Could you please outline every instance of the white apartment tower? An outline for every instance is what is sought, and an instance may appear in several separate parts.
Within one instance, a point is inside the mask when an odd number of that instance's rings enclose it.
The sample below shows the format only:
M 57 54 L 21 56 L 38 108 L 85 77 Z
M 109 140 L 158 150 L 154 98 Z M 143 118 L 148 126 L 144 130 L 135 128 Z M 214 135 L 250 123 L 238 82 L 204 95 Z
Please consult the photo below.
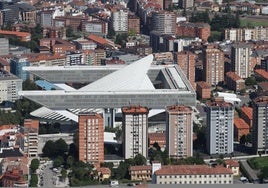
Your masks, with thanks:
M 123 147 L 124 159 L 133 158 L 138 154 L 140 154 L 147 158 L 148 142 L 148 116 L 149 110 L 147 107 L 135 106 L 128 106 L 126 107 L 122 107 L 122 111 L 123 117 L 122 121 L 123 133 Z
M 252 133 L 253 149 L 256 153 L 260 152 L 263 153 L 267 153 L 268 149 L 268 96 L 262 96 L 253 100 L 253 124 Z
M 234 72 L 242 78 L 246 78 L 250 76 L 251 70 L 250 62 L 251 50 L 250 45 L 249 45 L 245 43 L 235 43 L 237 44 L 233 44 L 231 50 L 231 68 L 233 72 Z
M 169 157 L 176 158 L 192 157 L 193 147 L 193 138 L 192 140 L 193 130 L 192 110 L 190 107 L 186 106 L 180 106 L 176 105 L 174 106 L 170 106 L 166 107 L 166 116 L 167 120 L 166 125 L 166 141 L 168 152 Z
M 207 128 L 206 132 L 207 136 L 207 152 L 210 154 L 229 154 L 233 152 L 233 136 L 234 132 L 233 129 L 234 109 L 232 104 L 230 103 L 225 102 L 221 99 L 216 99 L 215 101 L 207 103 L 206 111 L 207 113 Z
M 119 10 L 113 11 L 111 16 L 112 22 L 112 26 L 115 32 L 127 32 L 128 30 L 128 10 L 124 9 L 126 10 Z

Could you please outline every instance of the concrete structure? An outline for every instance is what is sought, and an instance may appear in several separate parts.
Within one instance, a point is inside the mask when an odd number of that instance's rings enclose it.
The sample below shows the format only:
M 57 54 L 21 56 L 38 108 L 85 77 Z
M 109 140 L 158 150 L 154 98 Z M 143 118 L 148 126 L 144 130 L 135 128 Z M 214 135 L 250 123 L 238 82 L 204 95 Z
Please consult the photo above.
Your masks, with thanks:
M 242 43 L 235 43 L 237 44 L 233 44 L 231 50 L 231 67 L 232 71 L 242 78 L 246 78 L 250 76 L 251 72 L 253 72 L 253 70 L 251 70 L 250 61 L 251 49 L 250 45 Z
M 166 166 L 160 167 L 160 169 L 155 171 L 156 180 L 155 184 L 233 184 L 233 174 L 232 170 L 224 167 L 220 167 L 212 168 L 206 165 L 170 165 Z
M 252 138 L 252 146 L 255 153 L 267 153 L 268 147 L 268 100 L 268 96 L 262 96 L 253 100 L 253 119 Z
M 25 119 L 24 122 L 24 133 L 25 137 L 24 152 L 28 157 L 38 157 L 38 142 L 39 124 L 39 120 L 27 119 Z
M 207 145 L 207 152 L 210 154 L 229 154 L 233 152 L 233 136 L 234 129 L 233 131 L 234 108 L 232 104 L 219 100 L 220 101 L 215 100 L 215 101 L 207 103 L 206 111 L 207 113 L 207 119 L 206 117 L 207 123 L 206 134 L 207 142 L 206 147 Z
M 84 114 L 79 114 L 79 160 L 85 162 L 91 163 L 92 164 L 96 167 L 100 167 L 100 163 L 104 162 L 104 131 L 103 118 L 100 114 L 92 113 L 88 113 Z
M 206 45 L 203 51 L 204 75 L 203 74 L 204 79 L 202 79 L 210 85 L 214 85 L 215 86 L 224 81 L 224 54 L 217 46 L 213 45 Z
M 206 83 L 207 82 L 201 81 L 200 82 L 196 82 L 196 87 L 197 97 L 200 99 L 207 99 L 211 98 L 211 86 Z
M 135 34 L 139 34 L 140 32 L 140 18 L 138 17 L 133 14 L 134 15 L 129 14 L 128 17 L 128 32 L 134 31 Z
M 16 102 L 15 101 L 20 98 L 19 97 L 18 92 L 22 90 L 22 80 L 10 73 L 5 71 L 1 71 L 0 69 L 0 103 L 4 101 Z
M 156 32 L 158 32 L 162 34 L 169 34 L 174 35 L 175 33 L 175 20 L 176 18 L 174 13 L 173 12 L 161 11 L 159 12 L 153 12 L 152 15 L 152 30 Z
M 9 53 L 9 40 L 6 38 L 0 38 L 0 55 L 8 55 Z
M 186 106 L 167 106 L 166 109 L 167 116 L 166 139 L 167 148 L 169 157 L 174 158 L 180 158 L 191 157 L 193 153 L 193 137 L 192 139 L 193 131 L 193 112 L 191 108 Z
M 197 56 L 193 53 L 189 51 L 184 51 L 176 53 L 175 53 L 174 57 L 174 61 L 180 66 L 183 72 L 186 76 L 190 83 L 193 88 L 195 88 L 195 60 Z
M 53 83 L 78 82 L 91 84 L 76 90 L 33 91 L 24 91 L 20 92 L 20 95 L 53 109 L 84 108 L 119 108 L 132 104 L 137 104 L 150 108 L 163 109 L 166 105 L 182 104 L 191 106 L 195 106 L 195 93 L 191 86 L 179 67 L 177 65 L 159 66 L 150 66 L 154 56 L 150 55 L 129 65 L 125 66 L 101 66 L 61 67 L 29 67 L 28 70 L 32 73 Z
M 112 27 L 115 32 L 128 32 L 128 10 L 124 10 L 122 9 L 120 10 L 112 11 L 111 17 Z
M 11 68 L 11 73 L 15 75 L 24 81 L 25 80 L 28 78 L 29 78 L 29 72 L 26 71 L 22 68 L 30 66 L 30 61 L 29 63 L 28 58 L 17 56 L 19 57 L 16 57 L 12 59 L 11 60 L 10 64 Z
M 243 79 L 238 75 L 234 72 L 227 72 L 225 78 L 226 86 L 227 84 L 228 89 L 230 89 L 236 92 L 240 92 L 241 90 L 245 89 L 245 80 Z
M 138 154 L 143 155 L 146 159 L 148 156 L 148 116 L 149 110 L 147 107 L 137 106 L 125 106 L 127 107 L 122 107 L 122 118 L 123 140 L 123 149 L 124 159 L 133 158 Z

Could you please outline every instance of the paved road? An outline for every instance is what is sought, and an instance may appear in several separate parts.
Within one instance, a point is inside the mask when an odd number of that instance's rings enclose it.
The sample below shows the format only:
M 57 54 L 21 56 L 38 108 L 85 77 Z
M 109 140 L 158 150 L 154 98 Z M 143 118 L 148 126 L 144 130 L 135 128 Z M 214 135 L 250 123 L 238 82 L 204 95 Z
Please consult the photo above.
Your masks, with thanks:
M 43 170 L 40 170 L 40 177 L 39 175 L 40 183 L 40 187 L 56 187 L 56 178 L 55 173 L 51 170 L 52 164 L 53 163 L 48 163 L 44 168 Z M 42 178 L 43 176 L 43 180 L 42 182 Z
M 251 168 L 248 164 L 246 160 L 241 160 L 241 162 L 240 160 L 241 164 L 244 168 L 247 174 L 244 175 L 247 175 L 249 180 L 254 182 L 255 181 L 259 180 L 258 179 L 257 174 L 259 172 Z

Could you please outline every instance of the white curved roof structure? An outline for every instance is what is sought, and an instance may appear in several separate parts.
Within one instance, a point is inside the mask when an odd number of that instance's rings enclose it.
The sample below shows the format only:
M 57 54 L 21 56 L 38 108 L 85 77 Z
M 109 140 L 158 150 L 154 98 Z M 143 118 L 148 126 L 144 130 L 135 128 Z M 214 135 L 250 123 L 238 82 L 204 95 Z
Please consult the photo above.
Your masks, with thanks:
M 79 89 L 81 91 L 122 91 L 129 90 L 127 91 L 142 90 L 153 90 L 155 89 L 147 74 L 148 70 L 149 70 L 153 60 L 153 55 L 149 55 L 129 65 L 110 74 L 86 86 Z

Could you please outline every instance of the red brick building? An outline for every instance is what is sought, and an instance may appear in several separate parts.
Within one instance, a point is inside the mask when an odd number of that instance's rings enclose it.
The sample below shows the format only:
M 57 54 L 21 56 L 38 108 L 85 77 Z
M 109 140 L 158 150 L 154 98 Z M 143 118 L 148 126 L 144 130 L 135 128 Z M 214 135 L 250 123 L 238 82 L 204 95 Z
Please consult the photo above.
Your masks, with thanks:
M 139 34 L 140 32 L 140 18 L 134 15 L 128 15 L 128 32 L 132 31 L 132 30 L 136 33 L 134 34 Z
M 40 46 L 44 46 L 50 49 L 51 52 L 55 54 L 60 54 L 64 53 L 68 51 L 75 51 L 76 49 L 75 45 L 71 43 L 61 39 L 57 38 L 44 38 L 39 40 L 39 44 Z
M 198 82 L 196 82 L 196 89 L 197 97 L 200 99 L 209 99 L 211 96 L 211 86 L 209 86 L 206 82 L 202 81 Z
M 241 108 L 240 117 L 249 125 L 250 129 L 252 128 L 253 124 L 253 108 L 245 106 L 244 106 L 242 107 Z
M 240 141 L 240 138 L 244 135 L 248 135 L 250 131 L 250 127 L 249 126 L 243 119 L 239 118 L 234 118 L 234 139 L 238 141 Z
M 225 81 L 227 85 L 228 89 L 230 89 L 236 92 L 241 91 L 243 89 L 245 89 L 245 80 L 244 80 L 238 75 L 234 72 L 227 72 L 225 77 Z
M 187 37 L 198 37 L 204 41 L 207 41 L 211 33 L 210 29 L 210 25 L 206 23 L 197 23 L 183 22 L 179 22 L 176 29 L 176 33 L 178 36 Z
M 103 118 L 100 114 L 94 113 L 82 113 L 84 114 L 79 114 L 79 160 L 83 161 L 84 162 L 88 162 L 92 164 L 96 167 L 100 167 L 100 162 L 101 164 L 104 160 L 104 131 Z
M 175 53 L 174 57 L 174 61 L 177 62 L 177 63 L 182 70 L 184 74 L 185 74 L 187 78 L 190 82 L 191 86 L 195 89 L 195 64 L 196 54 L 193 53 L 189 51 L 181 51 L 183 52 L 179 52 Z

